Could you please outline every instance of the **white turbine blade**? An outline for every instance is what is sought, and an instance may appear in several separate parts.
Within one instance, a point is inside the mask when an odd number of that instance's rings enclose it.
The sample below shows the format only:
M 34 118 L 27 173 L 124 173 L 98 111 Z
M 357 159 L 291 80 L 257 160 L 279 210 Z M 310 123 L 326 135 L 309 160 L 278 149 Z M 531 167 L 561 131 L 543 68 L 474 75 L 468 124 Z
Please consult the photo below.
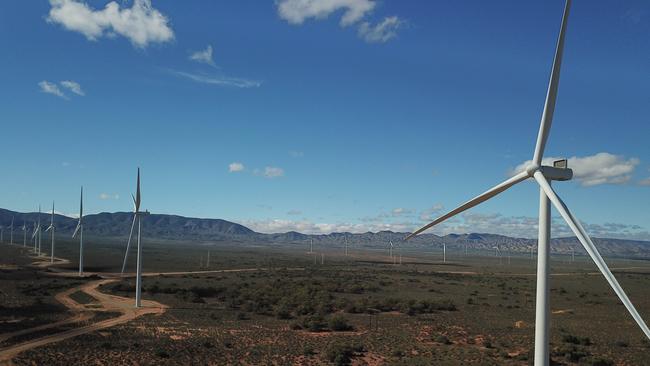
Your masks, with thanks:
M 483 202 L 491 198 L 526 179 L 530 177 L 527 171 L 523 171 L 479 195 L 463 204 L 457 208 L 449 212 L 407 236 L 404 240 L 407 240 L 436 225 L 458 214 Z
M 545 147 L 549 134 L 552 123 L 560 77 L 560 72 L 563 53 L 565 36 L 569 12 L 571 4 L 571 0 L 567 0 L 565 7 L 561 25 L 560 32 L 557 42 L 555 55 L 549 83 L 543 113 L 541 119 L 533 160 L 533 164 L 540 166 L 544 153 Z
M 576 220 L 567 207 L 551 187 L 542 173 L 538 171 L 534 174 L 535 178 L 553 204 L 567 223 L 603 275 L 646 336 L 650 339 L 650 330 L 610 270 L 594 244 L 585 231 L 581 224 Z
M 131 241 L 135 223 L 136 222 L 137 214 L 134 214 L 134 218 L 132 224 L 128 241 L 127 240 L 127 245 L 122 268 L 121 272 L 122 274 L 124 273 L 128 257 L 130 247 L 130 243 Z
M 75 238 L 81 226 L 81 222 L 79 222 L 72 236 L 72 238 Z

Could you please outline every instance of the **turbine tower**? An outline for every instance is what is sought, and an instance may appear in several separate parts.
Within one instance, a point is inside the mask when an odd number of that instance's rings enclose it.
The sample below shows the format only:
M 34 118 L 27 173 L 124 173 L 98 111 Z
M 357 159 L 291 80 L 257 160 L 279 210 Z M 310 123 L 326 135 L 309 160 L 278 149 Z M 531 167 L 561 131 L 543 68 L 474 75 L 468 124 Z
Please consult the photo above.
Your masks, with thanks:
M 554 206 L 568 225 L 633 318 L 646 336 L 650 339 L 650 330 L 633 305 L 610 270 L 582 225 L 573 215 L 551 186 L 551 181 L 566 181 L 572 179 L 573 173 L 567 166 L 567 160 L 555 161 L 552 166 L 542 165 L 545 146 L 549 136 L 556 100 L 560 76 L 560 70 L 571 0 L 567 0 L 565 6 L 548 88 L 532 162 L 526 169 L 440 217 L 409 235 L 406 240 L 446 220 L 495 196 L 513 186 L 530 178 L 534 179 L 540 187 L 539 200 L 539 217 L 537 282 L 534 366 L 545 366 L 549 364 L 550 279 L 550 203 Z
M 141 307 L 141 298 L 142 276 L 142 256 L 141 233 L 141 225 L 142 217 L 149 214 L 147 211 L 140 211 L 141 198 L 140 181 L 140 170 L 138 167 L 137 174 L 137 184 L 135 197 L 132 195 L 134 206 L 134 217 L 130 234 L 127 243 L 127 247 L 123 263 L 122 274 L 124 271 L 127 260 L 132 236 L 136 221 L 138 225 L 137 246 L 136 280 L 136 292 L 135 307 Z
M 443 243 L 443 263 L 446 263 L 446 243 Z
M 51 263 L 54 263 L 55 240 L 54 233 L 55 235 L 54 218 L 54 201 L 53 203 L 51 217 L 51 222 L 49 226 L 46 230 L 47 233 L 47 231 L 51 231 Z
M 14 222 L 14 216 L 12 216 L 11 224 L 9 228 L 10 228 L 10 244 L 13 245 L 13 238 Z
M 26 221 L 24 219 L 22 228 L 21 228 L 24 234 L 23 237 L 23 247 L 26 247 L 27 229 L 26 225 Z
M 79 276 L 83 276 L 83 187 L 82 185 L 80 196 L 80 209 L 78 223 L 74 232 L 72 238 L 76 237 L 77 233 L 79 233 L 80 240 L 79 253 Z

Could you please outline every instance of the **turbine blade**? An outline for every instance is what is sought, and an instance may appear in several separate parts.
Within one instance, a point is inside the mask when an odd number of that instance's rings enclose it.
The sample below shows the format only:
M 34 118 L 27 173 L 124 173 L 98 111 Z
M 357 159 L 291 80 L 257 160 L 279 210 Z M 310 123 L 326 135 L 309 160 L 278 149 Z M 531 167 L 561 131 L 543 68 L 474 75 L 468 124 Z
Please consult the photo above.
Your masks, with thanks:
M 634 319 L 646 336 L 650 339 L 650 330 L 610 270 L 594 244 L 577 219 L 572 215 L 567 207 L 551 187 L 542 173 L 538 171 L 534 175 L 534 177 L 576 236 L 612 288 Z
M 72 236 L 72 238 L 75 238 L 81 226 L 81 222 L 79 222 Z
M 523 171 L 485 192 L 466 202 L 457 208 L 447 213 L 409 235 L 403 240 L 408 240 L 413 237 L 430 228 L 462 212 L 479 204 L 491 198 L 526 179 L 529 178 L 529 174 L 525 171 Z
M 80 214 L 79 216 L 80 220 L 82 219 L 83 215 L 83 186 L 81 187 L 80 202 Z
M 552 123 L 560 77 L 560 72 L 563 53 L 565 36 L 569 12 L 571 4 L 571 0 L 567 0 L 565 6 L 559 36 L 557 41 L 556 50 L 546 97 L 535 149 L 533 160 L 533 164 L 540 165 L 544 154 L 545 147 L 549 134 Z
M 130 247 L 130 243 L 131 241 L 135 223 L 137 218 L 137 214 L 134 214 L 134 218 L 132 224 L 128 241 L 127 240 L 127 245 L 123 262 L 123 265 L 121 270 L 121 274 L 123 274 L 124 273 L 128 257 Z

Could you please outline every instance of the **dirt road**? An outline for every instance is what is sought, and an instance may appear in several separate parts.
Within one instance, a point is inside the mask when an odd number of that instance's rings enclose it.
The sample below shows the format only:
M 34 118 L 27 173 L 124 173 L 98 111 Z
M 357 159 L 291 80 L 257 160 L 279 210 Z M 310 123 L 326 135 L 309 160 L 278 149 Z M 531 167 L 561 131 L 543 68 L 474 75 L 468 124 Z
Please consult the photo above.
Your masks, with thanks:
M 135 308 L 133 299 L 103 293 L 98 290 L 99 286 L 117 281 L 117 279 L 102 279 L 92 281 L 67 290 L 56 295 L 56 299 L 75 314 L 71 317 L 64 320 L 7 334 L 0 335 L 0 343 L 11 338 L 69 324 L 92 320 L 97 312 L 118 312 L 122 314 L 117 317 L 31 340 L 1 349 L 0 350 L 0 365 L 12 365 L 11 359 L 22 352 L 38 347 L 128 322 L 140 316 L 148 314 L 161 314 L 167 309 L 165 305 L 152 301 L 144 300 L 141 308 Z M 98 300 L 86 305 L 77 303 L 70 296 L 77 291 L 82 291 Z M 53 264 L 48 258 L 36 257 L 36 261 L 32 265 L 45 268 L 55 264 L 65 264 L 69 261 L 56 258 Z M 72 272 L 58 272 L 59 275 L 64 274 L 68 276 L 75 276 L 79 274 Z

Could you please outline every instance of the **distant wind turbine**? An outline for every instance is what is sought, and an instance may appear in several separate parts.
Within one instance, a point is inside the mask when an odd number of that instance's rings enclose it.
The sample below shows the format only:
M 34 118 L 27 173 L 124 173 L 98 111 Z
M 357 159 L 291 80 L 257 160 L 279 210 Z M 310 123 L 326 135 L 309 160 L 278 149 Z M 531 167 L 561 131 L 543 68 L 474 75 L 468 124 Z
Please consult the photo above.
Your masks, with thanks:
M 26 221 L 24 220 L 23 220 L 23 224 L 22 228 L 21 228 L 24 234 L 23 237 L 23 247 L 26 247 L 27 229 L 26 225 Z
M 14 244 L 13 241 L 14 222 L 14 216 L 12 216 L 11 224 L 9 228 L 10 228 L 10 244 L 12 245 Z
M 650 330 L 631 302 L 610 270 L 582 225 L 573 215 L 551 186 L 552 181 L 569 181 L 573 176 L 572 170 L 568 168 L 566 160 L 557 161 L 551 166 L 543 166 L 542 161 L 552 122 L 557 96 L 564 43 L 571 0 L 567 0 L 565 6 L 548 88 L 532 162 L 526 169 L 494 187 L 470 200 L 409 235 L 407 239 L 412 237 L 438 224 L 495 196 L 520 182 L 533 178 L 539 186 L 539 221 L 536 311 L 534 366 L 545 366 L 549 364 L 550 294 L 550 238 L 551 230 L 550 207 L 552 203 L 573 232 L 626 308 L 646 336 L 650 339 Z
M 72 238 L 76 237 L 77 233 L 79 233 L 80 240 L 79 251 L 79 276 L 83 276 L 83 262 L 84 258 L 83 253 L 83 187 L 82 185 L 80 196 L 80 209 L 79 214 L 78 223 L 74 232 Z
M 55 262 L 54 261 L 55 243 L 55 236 L 54 238 L 55 233 L 54 218 L 55 213 L 54 208 L 54 201 L 53 203 L 51 217 L 51 222 L 49 226 L 46 230 L 47 233 L 47 231 L 51 231 L 51 263 Z
M 443 263 L 446 263 L 446 243 L 443 242 Z
M 141 307 L 141 298 L 142 276 L 142 253 L 141 230 L 141 223 L 144 216 L 150 214 L 146 211 L 140 211 L 141 200 L 140 177 L 140 170 L 138 167 L 137 174 L 137 183 L 135 196 L 132 195 L 134 206 L 134 218 L 130 235 L 127 243 L 127 247 L 123 264 L 123 272 L 128 257 L 130 244 L 136 220 L 138 225 L 137 244 L 136 275 L 136 292 L 135 307 Z
M 393 240 L 389 240 L 389 255 L 392 259 L 393 257 L 393 251 L 394 245 L 392 241 Z

